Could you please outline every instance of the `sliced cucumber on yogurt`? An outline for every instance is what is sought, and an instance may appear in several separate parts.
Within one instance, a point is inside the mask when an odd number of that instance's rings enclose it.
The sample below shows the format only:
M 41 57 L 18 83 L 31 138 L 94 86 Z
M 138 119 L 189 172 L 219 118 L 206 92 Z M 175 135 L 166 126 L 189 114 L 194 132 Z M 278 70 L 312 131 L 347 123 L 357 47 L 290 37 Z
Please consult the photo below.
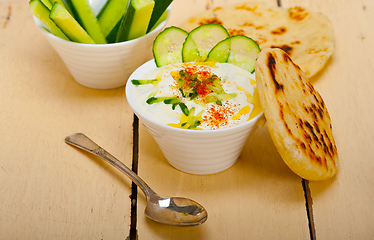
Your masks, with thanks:
M 227 62 L 228 59 L 230 55 L 231 43 L 231 38 L 227 38 L 216 44 L 208 54 L 207 59 L 204 61 L 209 62 L 218 62 L 223 63 Z
M 229 58 L 228 57 L 227 63 L 230 63 L 235 65 L 252 73 L 254 72 L 255 68 L 255 64 L 257 57 L 257 56 L 260 52 L 261 51 L 258 44 L 252 39 L 248 37 L 242 35 L 238 35 L 230 38 L 231 40 L 231 46 Z
M 208 54 L 215 45 L 219 42 L 229 37 L 229 33 L 222 25 L 216 24 L 206 24 L 198 27 L 194 29 L 189 33 L 182 50 L 183 61 L 186 62 L 194 62 L 192 61 L 202 62 L 206 60 Z
M 217 44 L 209 53 L 206 61 L 210 61 L 224 63 L 230 63 L 234 65 L 238 66 L 252 73 L 254 72 L 255 67 L 255 63 L 257 56 L 260 51 L 258 44 L 252 39 L 248 37 L 241 35 L 236 35 L 222 41 Z
M 252 39 L 246 36 L 242 35 L 229 36 L 228 32 L 222 25 L 216 24 L 205 24 L 194 29 L 189 33 L 177 27 L 170 27 L 161 32 L 156 38 L 153 45 L 153 53 L 155 61 L 157 67 L 161 67 L 168 64 L 190 62 L 209 62 L 230 63 L 248 71 L 253 73 L 255 69 L 255 64 L 257 57 L 261 50 L 258 44 Z
M 166 65 L 174 63 L 182 63 L 182 52 L 183 44 L 185 40 L 188 35 L 188 33 L 180 28 L 171 26 L 165 29 L 155 38 L 153 45 L 153 53 L 156 65 L 156 66 L 160 67 Z

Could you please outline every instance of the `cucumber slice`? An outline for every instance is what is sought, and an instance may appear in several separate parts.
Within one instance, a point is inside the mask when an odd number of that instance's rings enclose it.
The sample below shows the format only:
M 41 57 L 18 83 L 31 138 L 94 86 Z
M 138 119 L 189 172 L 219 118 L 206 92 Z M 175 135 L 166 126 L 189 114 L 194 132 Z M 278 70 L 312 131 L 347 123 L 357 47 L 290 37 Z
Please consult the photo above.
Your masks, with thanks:
M 186 62 L 201 61 L 205 61 L 210 50 L 219 42 L 229 37 L 229 33 L 222 25 L 216 24 L 206 24 L 198 27 L 192 30 L 189 34 L 186 40 L 186 43 L 182 50 L 183 61 Z M 199 54 L 199 56 L 196 56 L 197 51 Z M 191 43 L 194 41 L 195 45 Z
M 122 20 L 119 30 L 117 38 L 117 42 L 125 41 L 137 38 L 145 35 L 147 30 L 150 18 L 155 4 L 154 0 L 130 0 L 130 4 L 126 13 L 126 15 Z
M 180 28 L 172 26 L 164 29 L 155 39 L 153 45 L 153 53 L 155 61 L 157 67 L 159 67 L 173 63 L 182 63 L 182 52 L 183 44 L 188 34 L 186 31 Z
M 189 39 L 188 35 L 184 43 L 183 42 L 182 55 L 183 62 L 190 62 L 199 61 L 200 59 L 200 55 L 197 44 L 193 40 L 191 37 Z
M 154 8 L 151 16 L 147 30 L 147 32 L 150 32 L 153 27 L 157 25 L 156 24 L 173 0 L 154 0 L 155 2 Z
M 72 7 L 72 10 L 75 17 L 78 22 L 87 32 L 96 43 L 101 44 L 106 44 L 107 42 L 102 32 L 99 24 L 95 16 L 95 14 L 89 5 L 88 1 L 86 0 L 68 0 L 68 1 Z
M 70 40 L 61 30 L 49 17 L 50 13 L 50 10 L 39 0 L 31 0 L 29 3 L 30 10 L 48 29 L 51 33 L 60 38 L 70 41 Z
M 220 42 L 215 46 L 212 49 L 209 53 L 207 57 L 206 62 L 215 62 L 226 63 L 228 59 L 230 54 L 231 44 L 231 38 L 226 38 L 228 39 L 223 40 Z
M 79 24 L 69 13 L 66 9 L 65 7 L 58 3 L 55 3 L 52 8 L 50 13 L 50 17 L 55 23 L 71 40 L 75 42 L 91 44 L 95 44 L 94 40 L 88 35 L 88 34 Z
M 107 37 L 114 27 L 119 23 L 126 12 L 126 10 L 130 1 L 128 0 L 108 0 L 97 16 L 98 22 L 101 28 L 101 30 L 104 36 Z
M 248 37 L 241 35 L 231 36 L 231 48 L 229 57 L 227 61 L 227 62 L 235 65 L 252 73 L 254 72 L 255 68 L 255 64 L 257 57 L 261 50 L 260 49 L 258 44 L 252 39 Z

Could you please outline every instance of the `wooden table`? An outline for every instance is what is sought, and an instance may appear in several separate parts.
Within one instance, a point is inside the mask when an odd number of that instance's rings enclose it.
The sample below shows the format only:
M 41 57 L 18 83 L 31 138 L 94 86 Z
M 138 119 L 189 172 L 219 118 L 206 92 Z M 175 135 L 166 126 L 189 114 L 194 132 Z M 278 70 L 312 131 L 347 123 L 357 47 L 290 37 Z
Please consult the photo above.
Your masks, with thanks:
M 280 5 L 284 7 L 299 5 L 314 11 L 319 11 L 328 16 L 334 26 L 336 47 L 335 52 L 323 70 L 312 79 L 313 84 L 323 97 L 331 116 L 340 159 L 338 175 L 331 180 L 322 182 L 305 182 L 289 170 L 276 151 L 266 127 L 259 128 L 249 141 L 234 167 L 217 174 L 202 176 L 187 174 L 176 170 L 169 165 L 156 144 L 141 123 L 137 125 L 125 98 L 124 89 L 102 90 L 89 89 L 76 83 L 59 57 L 35 26 L 28 8 L 28 0 L 0 0 L 0 235 L 0 239 L 134 239 L 175 239 L 374 239 L 374 126 L 373 122 L 374 90 L 374 2 L 370 0 L 352 1 L 313 0 L 265 0 L 272 6 Z M 146 201 L 140 190 L 136 196 L 130 181 L 111 166 L 99 159 L 65 144 L 64 137 L 75 132 L 83 132 L 131 167 L 134 158 L 139 175 L 161 195 L 190 197 L 208 208 L 209 220 L 201 226 L 191 227 L 178 227 L 162 225 L 146 218 L 143 213 Z M 172 15 L 168 25 L 178 25 L 191 15 L 209 8 L 235 2 L 226 0 L 189 1 L 175 0 L 172 5 Z M 138 155 L 133 154 L 133 146 L 139 150 Z

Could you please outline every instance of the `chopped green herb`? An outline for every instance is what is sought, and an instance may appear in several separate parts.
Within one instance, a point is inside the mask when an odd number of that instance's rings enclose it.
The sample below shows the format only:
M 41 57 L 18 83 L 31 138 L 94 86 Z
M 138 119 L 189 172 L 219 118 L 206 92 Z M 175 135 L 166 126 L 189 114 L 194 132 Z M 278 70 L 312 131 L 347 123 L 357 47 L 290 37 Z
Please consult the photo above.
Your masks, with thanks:
M 183 103 L 180 103 L 179 105 L 184 115 L 188 116 L 189 115 L 189 111 L 187 106 Z
M 173 98 L 168 98 L 164 100 L 164 103 L 167 104 L 179 104 L 181 101 L 181 99 L 177 97 L 171 97 Z
M 138 80 L 135 79 L 131 80 L 131 83 L 134 85 L 141 85 L 150 84 L 158 81 L 157 79 L 147 80 Z
M 146 102 L 148 104 L 152 104 L 164 101 L 164 98 L 160 97 L 151 97 L 147 99 Z
M 153 97 L 149 97 L 146 101 L 148 104 L 152 104 L 156 103 L 163 102 L 166 104 L 171 104 L 180 103 L 181 101 L 182 100 L 177 97 L 157 97 L 151 96 Z

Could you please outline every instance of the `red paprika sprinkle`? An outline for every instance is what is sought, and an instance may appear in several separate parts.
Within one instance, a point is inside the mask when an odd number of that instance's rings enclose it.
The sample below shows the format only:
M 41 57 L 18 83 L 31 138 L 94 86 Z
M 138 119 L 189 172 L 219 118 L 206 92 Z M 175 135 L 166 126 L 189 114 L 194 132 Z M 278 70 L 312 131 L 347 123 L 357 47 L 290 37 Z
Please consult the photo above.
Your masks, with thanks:
M 206 115 L 204 115 L 202 124 L 206 125 L 212 129 L 217 129 L 224 126 L 228 125 L 228 120 L 235 114 L 235 110 L 233 107 L 229 102 L 226 102 L 221 106 L 214 104 L 209 104 L 209 106 L 207 106 Z

